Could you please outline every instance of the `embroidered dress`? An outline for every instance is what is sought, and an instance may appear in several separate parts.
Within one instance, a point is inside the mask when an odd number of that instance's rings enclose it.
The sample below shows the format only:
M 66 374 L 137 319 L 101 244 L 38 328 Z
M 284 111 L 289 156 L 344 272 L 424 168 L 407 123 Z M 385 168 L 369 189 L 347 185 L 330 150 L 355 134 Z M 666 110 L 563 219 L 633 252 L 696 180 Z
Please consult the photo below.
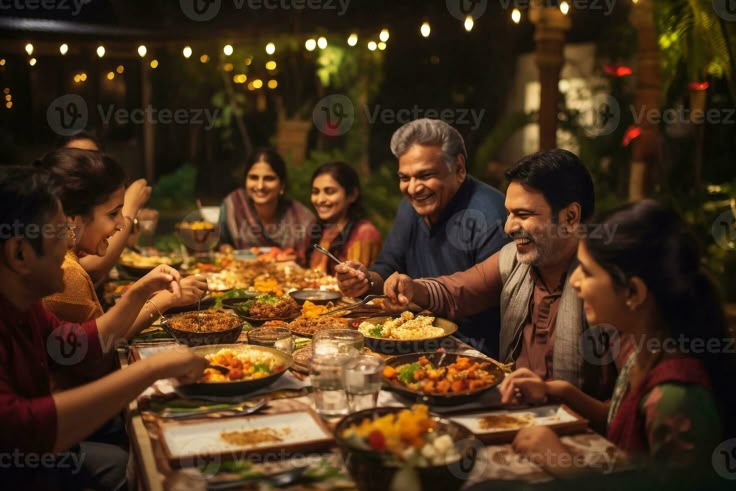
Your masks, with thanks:
M 323 224 L 318 224 L 314 233 L 316 237 L 312 241 L 307 250 L 309 268 L 318 269 L 333 276 L 335 263 L 326 256 L 314 251 L 313 244 L 318 243 L 342 261 L 356 261 L 368 266 L 372 265 L 381 250 L 382 242 L 380 233 L 369 220 L 361 220 L 348 224 L 342 231 L 337 232 L 334 226 L 330 227 Z

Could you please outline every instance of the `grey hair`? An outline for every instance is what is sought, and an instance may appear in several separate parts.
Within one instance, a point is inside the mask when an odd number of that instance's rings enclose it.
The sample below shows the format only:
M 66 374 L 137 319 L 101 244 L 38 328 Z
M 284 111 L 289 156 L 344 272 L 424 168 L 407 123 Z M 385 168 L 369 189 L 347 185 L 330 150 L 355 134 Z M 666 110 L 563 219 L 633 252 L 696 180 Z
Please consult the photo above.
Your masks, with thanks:
M 392 153 L 398 158 L 408 151 L 413 144 L 423 145 L 440 145 L 444 160 L 449 170 L 452 170 L 458 155 L 462 154 L 467 162 L 467 152 L 463 138 L 457 130 L 442 120 L 425 118 L 415 120 L 405 124 L 395 131 L 391 139 L 390 146 Z

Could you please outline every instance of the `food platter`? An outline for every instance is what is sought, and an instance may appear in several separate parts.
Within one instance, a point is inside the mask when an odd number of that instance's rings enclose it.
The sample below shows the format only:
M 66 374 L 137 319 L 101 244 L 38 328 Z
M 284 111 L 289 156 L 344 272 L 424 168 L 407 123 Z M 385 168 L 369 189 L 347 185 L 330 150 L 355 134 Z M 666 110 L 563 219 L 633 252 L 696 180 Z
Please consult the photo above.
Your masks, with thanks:
M 417 400 L 430 405 L 446 406 L 463 404 L 477 399 L 482 394 L 500 384 L 504 377 L 503 371 L 490 360 L 482 357 L 468 356 L 454 353 L 434 352 L 425 352 L 391 357 L 386 362 L 386 368 L 384 372 L 384 386 L 389 389 L 412 400 Z M 468 380 L 457 390 L 449 389 L 444 391 L 439 388 L 439 382 L 452 380 L 457 381 L 463 378 Z M 422 370 L 425 374 L 420 382 L 415 383 L 418 387 L 411 387 L 406 380 L 412 380 L 418 370 Z M 430 367 L 435 369 L 438 376 L 430 381 Z M 470 376 L 471 370 L 475 372 L 479 370 L 483 372 L 483 377 L 479 377 L 474 373 Z M 456 374 L 466 374 L 460 377 L 450 373 L 451 367 Z M 432 381 L 434 385 L 426 386 L 425 382 Z M 392 370 L 397 374 L 388 377 Z M 423 364 L 422 359 L 428 361 L 427 365 Z
M 442 341 L 458 331 L 458 324 L 442 318 L 434 317 L 431 322 L 431 327 L 436 328 L 436 334 L 408 339 L 396 339 L 381 337 L 377 335 L 372 335 L 370 325 L 377 327 L 382 326 L 389 322 L 395 322 L 400 318 L 389 316 L 380 316 L 352 322 L 364 335 L 366 345 L 373 351 L 391 355 L 407 354 L 428 351 L 434 351 L 443 346 Z M 401 316 L 408 317 L 406 312 Z

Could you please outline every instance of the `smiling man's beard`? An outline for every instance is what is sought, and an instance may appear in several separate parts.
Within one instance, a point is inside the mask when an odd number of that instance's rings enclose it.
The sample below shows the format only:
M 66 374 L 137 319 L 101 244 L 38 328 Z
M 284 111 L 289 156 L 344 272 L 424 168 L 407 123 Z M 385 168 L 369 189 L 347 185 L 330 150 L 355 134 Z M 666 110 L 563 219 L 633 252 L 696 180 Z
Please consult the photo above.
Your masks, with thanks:
M 523 253 L 517 249 L 516 253 L 517 259 L 520 263 L 537 267 L 545 264 L 554 254 L 555 242 L 552 238 L 535 236 L 524 230 L 521 229 L 510 234 L 512 240 L 527 238 L 531 240 L 531 250 Z

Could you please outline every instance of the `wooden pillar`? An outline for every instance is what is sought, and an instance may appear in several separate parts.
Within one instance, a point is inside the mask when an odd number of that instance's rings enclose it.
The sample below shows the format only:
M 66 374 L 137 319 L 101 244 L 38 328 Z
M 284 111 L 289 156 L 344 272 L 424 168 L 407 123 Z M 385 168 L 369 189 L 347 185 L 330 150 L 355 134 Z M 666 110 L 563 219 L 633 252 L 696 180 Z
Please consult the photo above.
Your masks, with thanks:
M 637 32 L 637 75 L 634 106 L 635 114 L 647 114 L 650 110 L 659 111 L 661 99 L 660 87 L 661 83 L 657 34 L 654 23 L 652 0 L 641 0 L 631 7 L 630 20 Z M 658 126 L 649 118 L 643 118 L 640 124 L 641 132 L 640 136 L 632 141 L 632 159 L 629 180 L 629 199 L 633 201 L 643 199 L 648 193 L 652 185 L 651 170 L 658 164 L 660 156 L 660 142 Z
M 155 178 L 155 130 L 150 118 L 144 118 L 142 140 L 143 138 L 143 154 L 145 177 L 149 183 L 153 183 Z M 149 63 L 146 58 L 141 58 L 141 107 L 145 110 L 151 103 L 152 96 L 151 95 L 152 91 L 150 77 L 150 72 Z
M 548 150 L 557 147 L 556 135 L 560 97 L 559 86 L 559 75 L 564 63 L 563 50 L 565 42 L 565 34 L 571 27 L 571 22 L 568 16 L 564 14 L 557 7 L 546 7 L 543 2 L 534 2 L 530 10 L 530 20 L 535 26 L 536 63 L 539 71 L 540 91 L 539 126 L 539 150 Z

